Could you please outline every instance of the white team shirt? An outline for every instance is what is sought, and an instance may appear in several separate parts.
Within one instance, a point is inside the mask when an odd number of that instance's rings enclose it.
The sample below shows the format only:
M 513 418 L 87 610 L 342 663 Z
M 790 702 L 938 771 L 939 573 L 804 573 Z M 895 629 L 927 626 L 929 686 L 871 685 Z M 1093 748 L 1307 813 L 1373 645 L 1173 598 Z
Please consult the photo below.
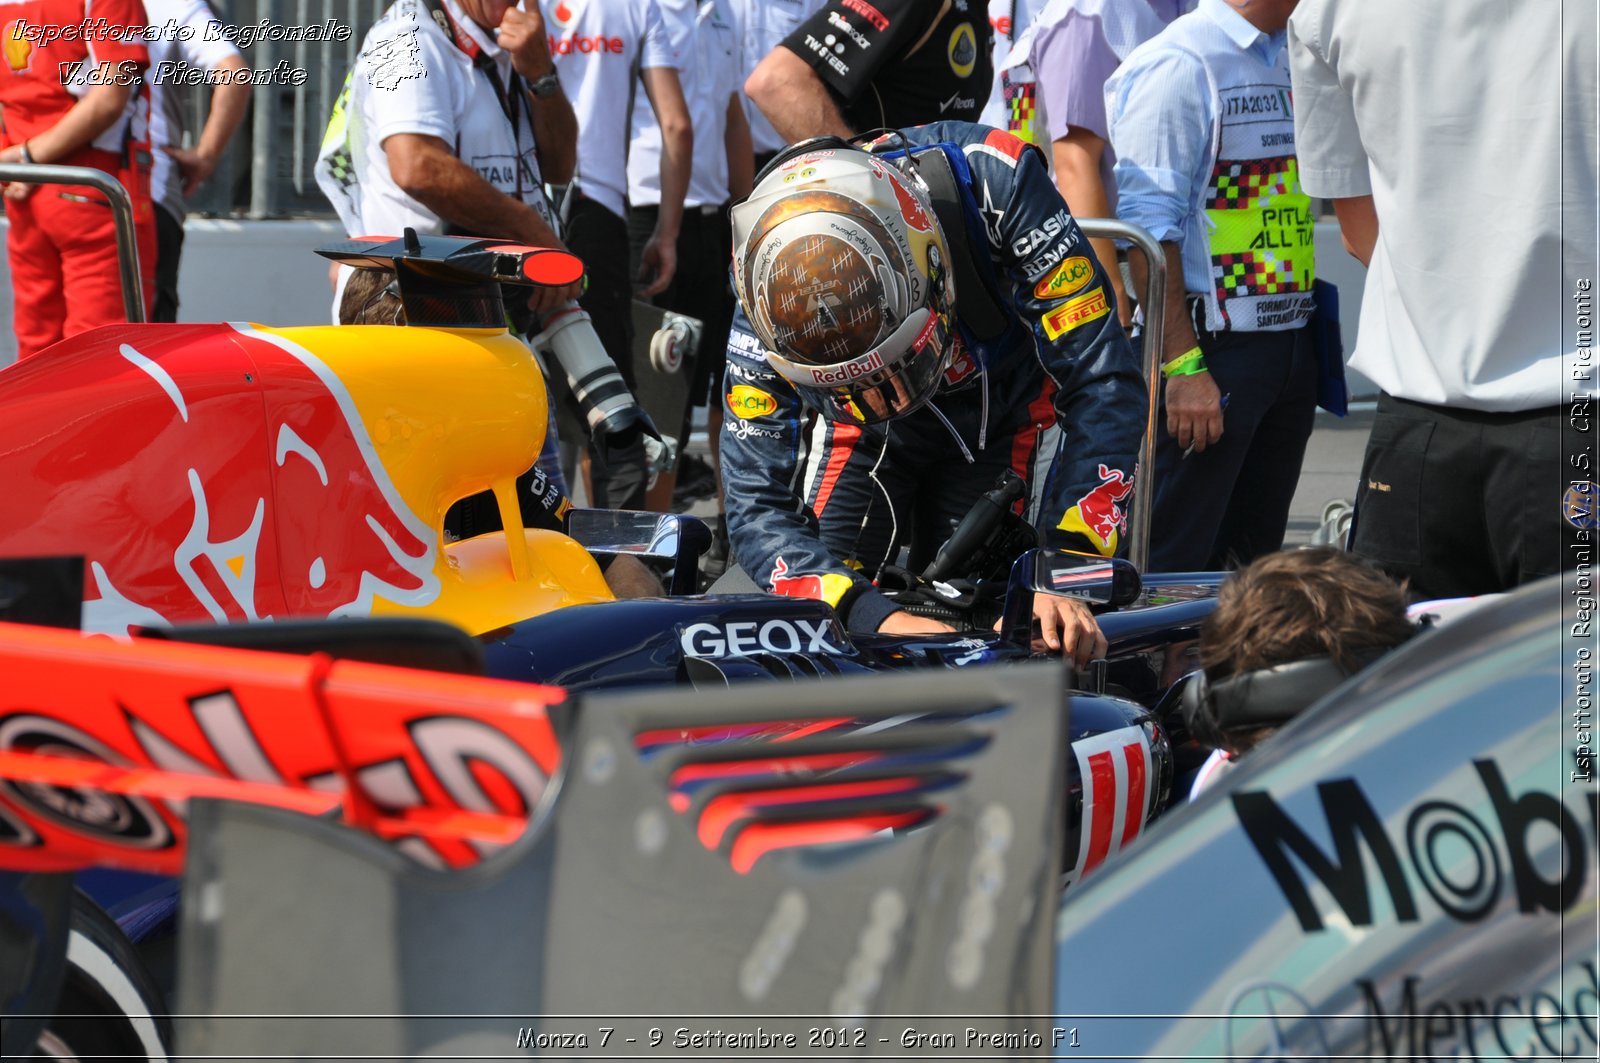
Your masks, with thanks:
M 488 76 L 474 68 L 473 61 L 433 20 L 420 0 L 398 0 L 369 31 L 352 73 L 351 138 L 359 193 L 351 235 L 398 236 L 407 225 L 426 235 L 444 233 L 445 222 L 394 184 L 382 142 L 396 134 L 422 134 L 440 138 L 495 188 L 535 208 L 554 226 L 549 206 L 544 198 L 528 100 L 517 101 L 515 133 Z M 441 0 L 458 27 L 495 62 L 503 85 L 509 88 L 512 71 L 511 57 L 462 12 L 455 0 Z
M 545 0 L 543 8 L 556 69 L 575 111 L 579 128 L 577 167 L 583 193 L 620 217 L 626 212 L 629 118 L 639 70 L 682 67 L 656 0 Z
M 197 70 L 210 70 L 232 57 L 242 57 L 238 49 L 220 35 L 221 23 L 204 0 L 145 0 L 144 4 L 151 31 L 146 40 L 151 65 L 147 74 L 151 95 L 150 139 L 152 150 L 152 198 L 180 221 L 186 216 L 180 169 L 163 147 L 182 147 L 183 128 L 180 94 L 172 91 L 170 72 L 163 77 L 164 64 L 184 63 Z M 167 32 L 173 28 L 188 29 L 187 39 L 176 39 L 184 34 Z M 217 28 L 208 32 L 213 23 Z
M 1574 379 L 1567 368 L 1586 364 L 1593 341 L 1588 312 L 1580 313 L 1578 280 L 1596 277 L 1597 212 L 1597 11 L 1593 0 L 1506 4 L 1305 0 L 1288 24 L 1300 179 L 1307 194 L 1331 199 L 1372 195 L 1380 223 L 1362 298 L 1356 348 L 1348 364 L 1398 399 L 1484 411 L 1523 411 L 1561 404 L 1595 387 L 1592 372 Z
M 687 208 L 721 204 L 729 198 L 728 163 L 724 137 L 729 98 L 741 92 L 742 80 L 739 75 L 739 35 L 726 0 L 658 0 L 671 37 L 690 58 L 681 76 L 695 136 L 690 185 L 684 202 Z M 649 107 L 634 107 L 627 171 L 629 200 L 632 205 L 658 205 L 660 201 L 659 171 L 662 142 L 659 124 Z
M 741 36 L 740 95 L 744 80 L 765 57 L 805 21 L 822 8 L 827 0 L 731 0 L 733 18 Z M 748 98 L 743 98 L 754 150 L 757 154 L 776 151 L 787 145 L 785 139 L 777 133 L 762 113 Z

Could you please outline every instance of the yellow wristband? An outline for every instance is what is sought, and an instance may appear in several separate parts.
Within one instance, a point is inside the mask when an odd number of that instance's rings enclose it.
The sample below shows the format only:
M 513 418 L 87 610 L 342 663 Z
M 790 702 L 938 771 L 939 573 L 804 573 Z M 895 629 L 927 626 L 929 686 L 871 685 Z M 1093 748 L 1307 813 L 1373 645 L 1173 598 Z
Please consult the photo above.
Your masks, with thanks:
M 1197 346 L 1162 364 L 1161 370 L 1163 377 L 1197 375 L 1207 371 L 1201 348 Z

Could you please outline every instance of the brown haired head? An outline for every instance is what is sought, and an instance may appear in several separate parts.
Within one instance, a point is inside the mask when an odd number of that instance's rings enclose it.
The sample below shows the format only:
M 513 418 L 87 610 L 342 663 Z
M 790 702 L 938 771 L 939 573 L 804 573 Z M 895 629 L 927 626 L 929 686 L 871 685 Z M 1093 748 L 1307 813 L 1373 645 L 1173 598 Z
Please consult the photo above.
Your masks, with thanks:
M 392 270 L 363 268 L 353 270 L 346 283 L 339 307 L 339 324 L 344 325 L 404 325 L 406 321 L 402 302 L 399 295 L 389 287 L 396 278 Z
M 1388 650 L 1409 639 L 1416 630 L 1408 618 L 1405 587 L 1351 553 L 1329 547 L 1281 551 L 1260 558 L 1229 576 L 1218 592 L 1217 606 L 1201 630 L 1201 662 L 1209 679 L 1218 680 L 1311 657 L 1328 656 L 1347 674 L 1357 671 L 1371 654 Z

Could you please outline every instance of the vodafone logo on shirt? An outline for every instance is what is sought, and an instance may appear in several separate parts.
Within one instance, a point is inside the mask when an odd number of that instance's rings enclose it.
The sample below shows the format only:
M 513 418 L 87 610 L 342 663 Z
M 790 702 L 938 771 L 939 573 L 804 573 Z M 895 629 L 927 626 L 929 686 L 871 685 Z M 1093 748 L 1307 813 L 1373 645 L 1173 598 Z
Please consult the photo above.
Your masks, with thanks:
M 564 56 L 576 54 L 601 54 L 622 55 L 624 51 L 624 43 L 621 38 L 597 35 L 589 37 L 549 37 L 549 50 L 553 56 Z
M 578 14 L 574 0 L 559 0 L 550 10 L 551 20 L 561 33 L 549 35 L 548 44 L 552 56 L 568 56 L 577 54 L 622 55 L 625 50 L 624 41 L 620 37 L 597 34 L 590 36 L 576 36 L 570 32 Z

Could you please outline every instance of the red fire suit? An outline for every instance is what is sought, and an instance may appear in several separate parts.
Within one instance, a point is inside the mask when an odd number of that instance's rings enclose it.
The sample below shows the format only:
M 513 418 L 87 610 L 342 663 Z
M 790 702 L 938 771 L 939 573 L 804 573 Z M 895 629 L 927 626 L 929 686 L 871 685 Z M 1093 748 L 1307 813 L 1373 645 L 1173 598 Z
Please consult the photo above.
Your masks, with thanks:
M 24 0 L 0 6 L 0 106 L 0 145 L 24 144 L 57 125 L 99 75 L 134 85 L 136 102 L 147 92 L 138 78 L 148 64 L 142 0 Z M 81 186 L 42 185 L 25 197 L 4 200 L 9 226 L 9 258 L 14 297 L 14 321 L 20 357 L 28 357 L 62 338 L 105 324 L 126 320 L 116 256 L 113 215 L 103 195 Z M 99 169 L 119 179 L 133 200 L 147 311 L 154 290 L 155 230 L 149 183 L 147 110 L 131 104 L 124 115 L 91 142 L 66 157 L 38 161 Z

